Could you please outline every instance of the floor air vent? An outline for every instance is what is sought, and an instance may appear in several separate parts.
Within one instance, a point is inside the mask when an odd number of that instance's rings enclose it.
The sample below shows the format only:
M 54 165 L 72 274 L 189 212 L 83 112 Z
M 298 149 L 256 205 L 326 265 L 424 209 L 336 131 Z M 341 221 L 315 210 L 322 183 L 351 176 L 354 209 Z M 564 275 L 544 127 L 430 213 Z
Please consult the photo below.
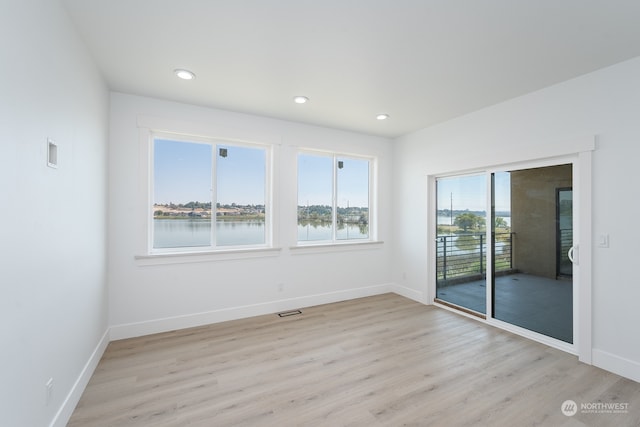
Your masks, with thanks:
M 292 310 L 294 311 L 290 311 L 279 313 L 278 314 L 279 317 L 287 317 L 297 315 L 299 315 L 303 313 L 299 310 Z

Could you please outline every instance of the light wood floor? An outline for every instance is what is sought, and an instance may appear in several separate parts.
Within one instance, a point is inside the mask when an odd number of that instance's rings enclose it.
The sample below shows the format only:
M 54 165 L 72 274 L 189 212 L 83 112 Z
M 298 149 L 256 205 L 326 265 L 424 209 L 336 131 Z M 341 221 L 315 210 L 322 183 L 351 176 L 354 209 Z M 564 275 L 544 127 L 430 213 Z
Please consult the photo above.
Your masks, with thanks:
M 578 362 L 576 357 L 432 306 L 425 306 L 393 294 L 377 296 L 304 309 L 302 315 L 283 318 L 269 315 L 110 343 L 70 421 L 69 426 L 388 426 L 636 426 L 640 425 L 640 384 Z M 561 404 L 568 399 L 580 403 L 628 403 L 628 414 L 582 413 L 567 418 L 561 411 Z

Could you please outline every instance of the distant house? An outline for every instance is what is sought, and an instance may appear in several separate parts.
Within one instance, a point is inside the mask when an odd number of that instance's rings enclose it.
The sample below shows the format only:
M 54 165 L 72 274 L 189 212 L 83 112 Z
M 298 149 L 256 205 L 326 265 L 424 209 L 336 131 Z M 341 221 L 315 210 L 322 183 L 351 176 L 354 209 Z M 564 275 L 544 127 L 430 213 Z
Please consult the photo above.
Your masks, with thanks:
M 216 211 L 216 216 L 237 216 L 242 214 L 241 210 L 237 208 L 218 208 Z

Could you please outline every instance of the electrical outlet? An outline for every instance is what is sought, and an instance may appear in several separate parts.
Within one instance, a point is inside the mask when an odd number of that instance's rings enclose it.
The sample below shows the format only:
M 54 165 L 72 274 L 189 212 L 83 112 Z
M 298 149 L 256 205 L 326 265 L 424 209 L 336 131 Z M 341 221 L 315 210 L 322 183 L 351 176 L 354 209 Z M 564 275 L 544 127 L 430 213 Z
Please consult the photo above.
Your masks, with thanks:
M 51 377 L 45 384 L 45 390 L 46 392 L 45 397 L 45 401 L 47 406 L 51 403 L 53 396 L 53 378 Z

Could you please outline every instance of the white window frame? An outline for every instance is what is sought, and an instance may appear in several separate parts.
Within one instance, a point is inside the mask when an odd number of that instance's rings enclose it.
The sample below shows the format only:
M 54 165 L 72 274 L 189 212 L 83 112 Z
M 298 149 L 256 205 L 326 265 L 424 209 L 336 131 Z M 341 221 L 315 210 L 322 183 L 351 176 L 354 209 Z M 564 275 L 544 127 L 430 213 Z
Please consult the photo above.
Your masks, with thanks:
M 327 151 L 308 149 L 299 149 L 296 154 L 296 190 L 295 199 L 296 203 L 295 212 L 295 237 L 296 245 L 292 248 L 301 247 L 315 247 L 322 246 L 327 247 L 332 246 L 353 245 L 377 243 L 377 199 L 376 195 L 377 189 L 376 183 L 377 177 L 377 157 L 332 151 Z M 332 238 L 324 240 L 300 241 L 297 236 L 298 216 L 299 178 L 299 159 L 300 155 L 305 155 L 332 158 L 332 176 Z M 368 238 L 354 239 L 337 239 L 337 219 L 338 159 L 347 159 L 364 161 L 368 161 L 368 228 Z
M 273 193 L 273 145 L 231 139 L 227 139 L 151 130 L 149 133 L 147 150 L 148 154 L 148 187 L 145 212 L 147 223 L 147 254 L 151 256 L 158 255 L 177 255 L 210 253 L 249 252 L 256 250 L 268 250 L 274 248 Z M 154 175 L 155 143 L 158 139 L 189 143 L 207 144 L 212 146 L 211 217 L 211 238 L 209 246 L 158 248 L 153 248 L 154 236 L 154 220 L 153 216 L 154 188 L 155 179 Z M 219 148 L 227 146 L 261 149 L 265 150 L 265 242 L 261 244 L 235 245 L 216 246 L 217 193 L 217 167 Z

